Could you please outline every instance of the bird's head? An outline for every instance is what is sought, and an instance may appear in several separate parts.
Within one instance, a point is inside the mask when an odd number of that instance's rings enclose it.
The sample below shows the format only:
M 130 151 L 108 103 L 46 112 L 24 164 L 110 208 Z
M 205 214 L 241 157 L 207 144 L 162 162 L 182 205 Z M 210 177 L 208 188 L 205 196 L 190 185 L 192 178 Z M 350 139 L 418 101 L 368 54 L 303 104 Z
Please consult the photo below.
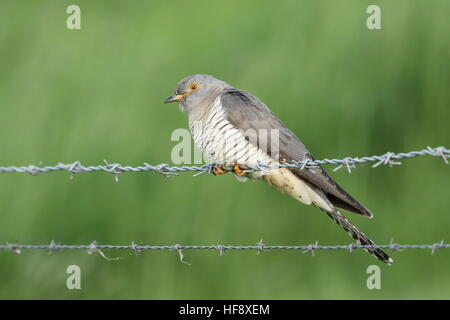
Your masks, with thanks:
M 211 103 L 223 89 L 232 88 L 228 84 L 209 75 L 198 74 L 186 77 L 179 82 L 175 90 L 173 95 L 169 96 L 163 103 L 178 102 L 181 110 L 188 113 L 194 110 L 199 106 Z

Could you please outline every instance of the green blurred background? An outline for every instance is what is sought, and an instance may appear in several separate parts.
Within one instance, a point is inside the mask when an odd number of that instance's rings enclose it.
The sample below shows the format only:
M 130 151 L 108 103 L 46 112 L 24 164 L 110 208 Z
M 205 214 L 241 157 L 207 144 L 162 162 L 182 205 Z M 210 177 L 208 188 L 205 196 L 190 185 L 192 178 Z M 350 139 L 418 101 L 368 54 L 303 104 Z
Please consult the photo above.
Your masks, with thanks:
M 255 94 L 276 112 L 292 130 L 298 134 L 317 158 L 358 156 L 415 150 L 430 146 L 450 146 L 450 58 L 450 1 L 437 1 L 227 1 L 27 1 L 3 0 L 0 5 L 0 166 L 50 164 L 80 160 L 84 165 L 99 164 L 104 160 L 126 164 L 170 162 L 172 130 L 187 127 L 187 119 L 175 105 L 164 105 L 162 101 L 171 93 L 179 79 L 193 73 L 208 73 Z M 333 244 L 348 244 L 352 240 L 318 209 L 300 204 L 260 182 L 239 183 L 231 176 L 215 177 L 206 174 L 193 179 L 189 173 L 169 180 L 155 173 L 123 174 L 117 184 L 109 173 L 78 175 L 71 181 L 67 173 L 55 173 L 36 177 L 22 174 L 0 175 L 0 242 L 88 244 L 93 240 L 109 244 L 139 243 L 156 245 L 191 244 L 253 245 L 262 238 L 267 245 Z M 218 299 L 222 298 L 269 299 L 357 299 L 450 298 L 450 251 L 412 251 L 392 252 L 395 263 L 388 268 L 365 252 L 321 251 L 312 256 L 298 252 L 239 252 L 185 251 L 185 259 L 193 265 L 181 264 L 176 252 L 164 251 L 135 253 L 120 251 L 105 251 L 109 257 L 121 257 L 120 261 L 108 262 L 99 255 L 89 255 L 83 251 L 66 251 L 50 255 L 42 251 L 27 251 L 19 255 L 0 251 L 0 298 Z M 449 239 L 449 168 L 440 159 L 426 157 L 407 160 L 397 168 L 360 166 L 350 174 L 343 170 L 332 174 L 345 188 L 376 214 L 372 220 L 350 214 L 350 219 L 378 243 L 431 243 Z M 82 290 L 66 290 L 66 268 L 73 263 L 82 269 Z M 382 31 L 366 29 L 367 5 L 379 4 L 382 11 Z M 381 267 L 382 290 L 366 289 L 366 268 L 373 263 Z M 66 29 L 66 7 L 72 3 L 81 6 L 81 30 Z

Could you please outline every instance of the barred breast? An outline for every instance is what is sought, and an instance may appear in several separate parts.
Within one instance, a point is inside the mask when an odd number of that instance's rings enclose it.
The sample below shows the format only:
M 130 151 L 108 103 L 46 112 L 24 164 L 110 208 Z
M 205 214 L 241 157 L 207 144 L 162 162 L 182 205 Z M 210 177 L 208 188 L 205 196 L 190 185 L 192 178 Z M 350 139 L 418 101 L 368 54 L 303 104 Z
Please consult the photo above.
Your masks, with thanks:
M 207 156 L 210 162 L 222 165 L 226 167 L 231 167 L 235 164 L 253 166 L 259 163 L 272 165 L 279 164 L 276 160 L 272 159 L 266 152 L 258 148 L 246 139 L 243 131 L 236 127 L 228 121 L 225 113 L 221 105 L 219 97 L 213 104 L 208 111 L 201 119 L 189 119 L 190 127 L 194 141 L 199 149 Z M 247 174 L 247 177 L 254 179 L 262 179 L 282 192 L 287 194 L 299 201 L 308 205 L 313 204 L 325 210 L 331 210 L 330 205 L 322 191 L 300 178 L 296 176 L 288 169 L 284 168 L 277 169 L 258 171 Z
M 259 149 L 245 138 L 243 131 L 233 125 L 228 121 L 221 104 L 220 98 L 217 98 L 202 119 L 189 119 L 190 128 L 194 141 L 197 146 L 206 156 L 210 162 L 227 166 L 231 166 L 236 164 L 252 166 L 258 163 L 271 164 L 277 164 L 266 152 Z M 258 172 L 253 175 L 254 178 L 259 178 L 262 172 Z

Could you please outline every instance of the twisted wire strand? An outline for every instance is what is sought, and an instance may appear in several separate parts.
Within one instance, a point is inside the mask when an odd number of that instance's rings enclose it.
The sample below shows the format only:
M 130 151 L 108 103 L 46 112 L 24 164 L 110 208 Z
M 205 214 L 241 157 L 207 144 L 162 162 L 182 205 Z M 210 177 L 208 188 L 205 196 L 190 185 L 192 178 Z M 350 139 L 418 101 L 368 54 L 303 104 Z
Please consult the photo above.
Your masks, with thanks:
M 378 245 L 364 245 L 352 243 L 347 245 L 319 245 L 318 243 L 306 245 L 265 245 L 262 240 L 254 245 L 183 245 L 179 244 L 171 245 L 138 245 L 133 242 L 129 245 L 119 245 L 99 244 L 95 241 L 87 245 L 70 245 L 58 244 L 53 241 L 49 244 L 38 245 L 18 244 L 8 244 L 0 245 L 0 251 L 10 251 L 19 254 L 23 251 L 28 250 L 41 250 L 53 252 L 68 250 L 85 250 L 89 253 L 93 253 L 97 252 L 106 258 L 105 254 L 100 250 L 126 250 L 136 252 L 148 251 L 152 250 L 157 251 L 164 250 L 181 252 L 181 250 L 216 250 L 222 255 L 225 251 L 234 250 L 249 250 L 259 252 L 277 250 L 284 250 L 308 252 L 314 253 L 319 250 L 345 250 L 350 252 L 360 249 L 373 249 L 377 248 L 386 249 L 394 251 L 411 250 L 429 250 L 433 253 L 440 249 L 450 249 L 450 244 L 443 241 L 429 244 L 400 244 L 392 242 L 388 244 Z
M 126 172 L 143 172 L 148 171 L 157 172 L 167 177 L 179 175 L 179 172 L 198 172 L 195 176 L 204 173 L 211 173 L 215 164 L 208 164 L 197 166 L 193 165 L 173 166 L 164 163 L 153 165 L 146 163 L 138 166 L 122 165 L 118 163 L 114 163 L 110 164 L 105 161 L 105 165 L 83 166 L 79 160 L 74 162 L 66 164 L 62 163 L 52 166 L 36 166 L 32 165 L 24 166 L 6 166 L 0 167 L 0 173 L 26 173 L 34 175 L 38 175 L 58 171 L 66 171 L 70 173 L 72 177 L 76 174 L 102 171 L 114 174 L 117 181 L 119 175 Z M 375 162 L 372 166 L 373 168 L 383 165 L 393 166 L 402 164 L 399 160 L 422 156 L 426 156 L 441 157 L 446 164 L 449 164 L 448 158 L 450 158 L 450 150 L 442 146 L 433 148 L 429 147 L 418 151 L 412 151 L 404 153 L 398 153 L 388 152 L 382 155 L 378 155 L 361 157 L 348 157 L 341 159 L 306 160 L 276 165 L 269 165 L 260 163 L 255 166 L 250 166 L 243 168 L 248 172 L 258 171 L 277 168 L 300 168 L 298 169 L 312 168 L 318 165 L 338 165 L 333 171 L 335 171 L 345 167 L 349 173 L 359 164 Z

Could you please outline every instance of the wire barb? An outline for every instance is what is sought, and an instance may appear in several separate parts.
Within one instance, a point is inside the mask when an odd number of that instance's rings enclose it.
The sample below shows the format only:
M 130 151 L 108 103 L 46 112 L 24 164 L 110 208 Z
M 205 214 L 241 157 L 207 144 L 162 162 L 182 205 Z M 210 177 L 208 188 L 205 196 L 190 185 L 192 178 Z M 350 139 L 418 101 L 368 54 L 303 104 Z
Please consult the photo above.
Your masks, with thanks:
M 54 252 L 58 251 L 57 247 L 57 243 L 53 240 L 52 240 L 49 245 L 49 248 L 48 255 L 50 255 Z
M 256 254 L 258 255 L 262 252 L 265 251 L 269 251 L 266 246 L 263 242 L 263 239 L 260 240 L 260 241 L 256 243 L 258 247 L 258 250 Z
M 7 250 L 8 250 L 14 253 L 19 255 L 21 254 L 21 250 L 20 249 L 17 245 L 13 244 L 6 243 L 6 246 Z
M 133 240 L 131 243 L 131 248 L 130 246 L 131 250 L 132 250 L 137 254 L 141 252 L 142 251 L 140 247 L 138 245 L 137 246 Z
M 351 253 L 353 252 L 354 248 L 354 244 L 352 243 L 347 246 L 347 250 Z
M 355 168 L 356 168 L 356 166 L 354 161 L 355 160 L 349 157 L 345 157 L 347 158 L 342 159 L 340 165 L 333 169 L 333 172 L 337 171 L 342 168 L 345 167 L 347 168 L 348 173 L 351 173 L 351 170 Z
M 441 146 L 434 148 L 434 149 L 428 146 L 427 148 L 432 154 L 432 155 L 443 158 L 444 162 L 447 164 L 449 164 L 447 158 L 450 158 L 450 156 L 448 153 L 449 149 L 448 151 L 445 147 Z
M 389 249 L 393 251 L 401 251 L 402 249 L 400 245 L 394 242 L 394 239 L 391 239 L 389 246 Z
M 121 258 L 110 258 L 104 254 L 102 250 L 97 246 L 97 242 L 94 240 L 89 246 L 87 252 L 88 254 L 92 254 L 97 253 L 106 260 L 109 261 L 116 261 L 120 259 Z
M 184 255 L 182 251 L 182 245 L 178 244 L 177 243 L 174 247 L 174 251 L 175 250 L 178 252 L 180 261 L 184 264 L 186 264 L 190 266 L 192 264 L 184 260 Z
M 219 245 L 217 245 L 216 248 L 219 252 L 220 257 L 221 256 L 223 255 L 225 250 L 225 246 L 221 244 Z
M 403 163 L 396 161 L 392 160 L 392 159 L 396 154 L 392 152 L 389 152 L 379 158 L 381 158 L 379 162 L 376 163 L 371 167 L 375 168 L 379 166 L 380 165 L 387 165 L 390 167 L 392 167 L 396 165 L 400 165 Z
M 432 245 L 431 252 L 433 254 L 439 249 L 445 248 L 444 240 L 440 240 L 442 241 L 440 243 L 436 243 Z
M 308 245 L 308 246 L 303 252 L 303 253 L 310 252 L 311 252 L 312 257 L 313 256 L 315 256 L 315 250 L 317 250 L 319 246 L 318 243 L 318 242 L 317 240 L 315 244 L 312 244 Z

